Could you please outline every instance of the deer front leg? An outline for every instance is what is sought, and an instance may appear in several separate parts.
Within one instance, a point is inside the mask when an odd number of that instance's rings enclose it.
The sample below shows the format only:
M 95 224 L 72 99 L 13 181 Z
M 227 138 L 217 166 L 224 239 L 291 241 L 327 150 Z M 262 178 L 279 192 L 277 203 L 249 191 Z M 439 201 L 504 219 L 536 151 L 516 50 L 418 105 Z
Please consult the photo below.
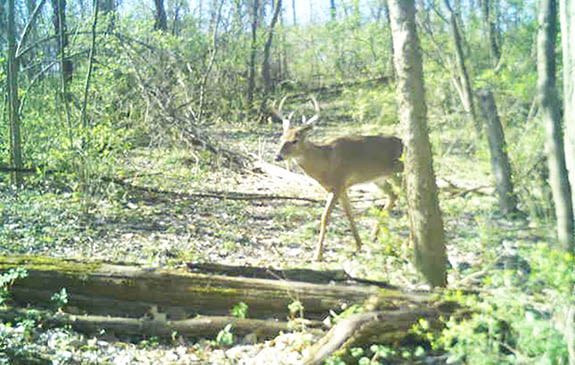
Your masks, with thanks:
M 320 226 L 320 231 L 316 249 L 315 260 L 320 261 L 323 259 L 323 244 L 326 232 L 329 219 L 334 206 L 337 201 L 338 194 L 329 191 L 325 207 L 321 217 Z
M 352 213 L 351 206 L 348 195 L 347 196 L 347 191 L 344 190 L 341 194 L 340 199 L 346 215 L 350 223 L 351 228 L 356 244 L 356 249 L 357 253 L 361 249 L 362 243 L 355 224 Z

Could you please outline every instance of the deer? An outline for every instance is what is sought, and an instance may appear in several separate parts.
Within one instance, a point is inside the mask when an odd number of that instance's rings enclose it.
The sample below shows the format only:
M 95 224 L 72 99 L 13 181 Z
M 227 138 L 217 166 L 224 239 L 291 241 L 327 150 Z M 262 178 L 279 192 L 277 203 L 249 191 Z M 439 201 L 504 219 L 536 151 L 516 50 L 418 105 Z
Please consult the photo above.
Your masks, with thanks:
M 354 239 L 356 252 L 360 251 L 362 244 L 353 216 L 348 190 L 351 186 L 374 181 L 384 192 L 388 197 L 388 202 L 384 209 L 392 211 L 398 196 L 393 192 L 392 183 L 397 183 L 398 178 L 403 169 L 402 155 L 403 151 L 403 141 L 396 136 L 378 135 L 356 136 L 339 136 L 320 143 L 312 142 L 308 137 L 319 118 L 319 105 L 313 96 L 312 99 L 316 113 L 309 120 L 302 116 L 302 125 L 292 127 L 291 120 L 293 112 L 286 118 L 281 113 L 281 109 L 272 111 L 282 120 L 283 132 L 281 136 L 279 149 L 275 157 L 275 161 L 285 161 L 292 160 L 309 176 L 318 182 L 327 193 L 325 205 L 320 221 L 320 229 L 314 256 L 316 261 L 322 261 L 324 252 L 324 244 L 328 223 L 333 209 L 339 201 L 349 222 Z

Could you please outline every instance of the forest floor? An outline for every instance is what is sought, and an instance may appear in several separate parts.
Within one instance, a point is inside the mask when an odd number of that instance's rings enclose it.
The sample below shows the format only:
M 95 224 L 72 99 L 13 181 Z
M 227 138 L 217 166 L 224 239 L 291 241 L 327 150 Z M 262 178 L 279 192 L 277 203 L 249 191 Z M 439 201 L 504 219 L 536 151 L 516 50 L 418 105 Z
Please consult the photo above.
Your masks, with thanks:
M 409 230 L 404 196 L 390 215 L 378 213 L 377 207 L 385 204 L 385 197 L 371 185 L 354 186 L 350 195 L 359 231 L 364 241 L 362 251 L 356 254 L 348 223 L 339 207 L 335 209 L 326 240 L 325 262 L 318 263 L 312 260 L 325 194 L 318 185 L 294 168 L 292 172 L 285 170 L 283 164 L 272 163 L 280 132 L 280 125 L 236 126 L 213 126 L 212 134 L 219 143 L 252 156 L 255 163 L 247 169 L 230 168 L 203 153 L 182 148 L 164 149 L 142 148 L 130 151 L 115 169 L 115 174 L 123 183 L 103 183 L 104 188 L 88 202 L 70 191 L 56 189 L 49 183 L 17 194 L 9 189 L 2 189 L 2 226 L 0 230 L 0 254 L 44 254 L 58 257 L 99 259 L 117 262 L 136 263 L 152 267 L 180 267 L 189 262 L 198 262 L 280 268 L 300 267 L 343 270 L 355 277 L 384 281 L 408 289 L 426 288 L 424 281 L 411 264 L 412 249 L 408 245 Z M 488 163 L 469 154 L 465 148 L 435 132 L 433 138 L 439 153 L 435 160 L 450 264 L 449 286 L 457 287 L 473 284 L 466 279 L 484 268 L 496 265 L 501 257 L 515 254 L 520 246 L 542 239 L 543 229 L 526 220 L 507 220 L 498 215 Z M 296 361 L 306 343 L 313 341 L 313 335 L 285 334 L 270 342 L 229 348 L 218 346 L 212 340 L 192 344 L 179 338 L 168 344 L 149 339 L 143 344 L 122 343 L 112 338 L 85 338 L 66 330 L 67 338 L 57 331 L 44 339 L 45 352 L 59 342 L 65 357 L 83 359 L 84 363 L 143 364 L 265 364 L 290 364 Z M 353 129 L 357 133 L 372 133 L 380 127 L 367 124 L 343 126 L 328 122 L 320 125 L 313 139 L 320 140 L 322 136 L 347 133 Z M 382 228 L 378 237 L 371 237 L 372 226 L 378 222 Z

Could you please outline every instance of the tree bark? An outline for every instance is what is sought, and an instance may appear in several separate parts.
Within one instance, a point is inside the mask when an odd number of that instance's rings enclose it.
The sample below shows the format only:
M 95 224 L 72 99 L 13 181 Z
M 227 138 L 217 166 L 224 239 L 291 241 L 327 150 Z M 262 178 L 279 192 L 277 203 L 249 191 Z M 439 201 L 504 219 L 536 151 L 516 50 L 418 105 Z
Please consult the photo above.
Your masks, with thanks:
M 52 0 L 52 5 L 54 14 L 53 23 L 56 34 L 58 38 L 58 49 L 60 56 L 61 73 L 63 74 L 65 83 L 69 83 L 73 77 L 74 66 L 72 60 L 66 56 L 66 51 L 69 43 L 67 30 L 66 13 L 66 0 Z M 64 94 L 65 99 L 69 97 Z
M 268 29 L 266 41 L 264 47 L 262 67 L 262 77 L 264 84 L 264 98 L 267 98 L 273 90 L 273 85 L 271 77 L 271 67 L 270 63 L 271 55 L 271 51 L 274 33 L 277 22 L 278 21 L 282 6 L 282 0 L 274 0 L 274 11 L 270 25 Z
M 386 23 L 390 30 L 389 45 L 388 47 L 390 56 L 387 68 L 388 75 L 393 81 L 396 78 L 394 64 L 394 53 L 393 38 L 391 35 L 391 24 L 389 10 L 388 0 L 384 0 L 383 5 L 383 9 Z
M 394 60 L 397 78 L 397 94 L 399 103 L 400 117 L 406 149 L 405 165 L 406 165 L 405 177 L 407 192 L 411 239 L 415 250 L 415 265 L 424 276 L 431 286 L 446 286 L 446 267 L 447 263 L 443 222 L 439 207 L 432 155 L 428 132 L 421 51 L 415 24 L 415 8 L 413 0 L 392 0 L 389 4 L 395 54 Z
M 248 69 L 248 78 L 247 97 L 248 109 L 253 107 L 255 88 L 256 66 L 257 44 L 257 33 L 259 21 L 259 0 L 252 0 L 251 19 L 251 40 L 250 55 Z
M 154 0 L 156 10 L 155 17 L 154 30 L 159 30 L 165 32 L 167 32 L 168 28 L 167 23 L 167 16 L 166 14 L 164 0 Z
M 16 55 L 16 48 L 15 5 L 15 0 L 8 0 L 7 24 L 8 48 L 8 66 L 7 75 L 8 107 L 8 115 L 10 127 L 10 161 L 11 167 L 15 169 L 11 174 L 11 183 L 15 186 L 19 188 L 23 185 L 23 176 L 20 171 L 23 167 L 21 141 L 19 108 L 20 102 L 18 91 L 18 82 L 19 64 Z
M 491 60 L 494 67 L 498 64 L 501 57 L 501 54 L 499 36 L 496 19 L 497 19 L 497 15 L 493 0 L 481 0 L 481 9 L 483 20 L 483 25 L 485 34 L 486 33 L 489 40 L 489 47 Z
M 571 187 L 575 187 L 575 76 L 575 1 L 569 0 L 560 0 L 561 32 L 563 55 L 563 72 L 564 112 L 564 121 L 565 125 L 564 132 L 565 154 L 566 163 L 569 174 L 569 179 Z M 572 194 L 572 206 L 575 207 L 575 194 Z
M 545 130 L 545 149 L 549 173 L 549 182 L 552 192 L 556 219 L 557 239 L 563 250 L 572 252 L 574 248 L 574 221 L 571 195 L 572 193 L 565 161 L 565 154 L 562 136 L 561 113 L 560 101 L 558 96 L 556 83 L 555 46 L 557 34 L 557 5 L 556 0 L 541 0 L 539 4 L 539 28 L 537 41 L 538 53 L 538 79 L 537 86 L 538 100 Z
M 490 150 L 492 171 L 494 175 L 500 210 L 505 215 L 510 215 L 518 212 L 517 207 L 517 199 L 514 190 L 511 175 L 511 166 L 509 161 L 503 128 L 498 113 L 493 93 L 487 89 L 483 89 L 476 92 L 480 101 L 482 113 L 486 122 L 486 131 Z
M 449 0 L 445 0 L 445 4 L 449 11 L 450 15 L 450 21 L 451 31 L 454 43 L 457 67 L 459 72 L 459 78 L 458 82 L 460 86 L 463 106 L 465 111 L 476 130 L 476 131 L 479 136 L 482 130 L 476 115 L 473 97 L 473 90 L 472 83 L 465 60 L 464 48 L 460 25 L 459 25 L 457 13 L 452 8 Z

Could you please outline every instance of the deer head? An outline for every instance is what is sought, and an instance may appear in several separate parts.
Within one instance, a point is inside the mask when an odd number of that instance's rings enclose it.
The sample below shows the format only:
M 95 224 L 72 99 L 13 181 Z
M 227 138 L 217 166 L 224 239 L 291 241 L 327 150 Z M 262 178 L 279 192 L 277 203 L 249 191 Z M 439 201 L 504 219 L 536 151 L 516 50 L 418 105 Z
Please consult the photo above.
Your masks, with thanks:
M 319 119 L 319 106 L 315 98 L 311 96 L 312 102 L 317 113 L 309 119 L 302 117 L 302 126 L 291 127 L 291 119 L 293 116 L 293 112 L 286 118 L 281 115 L 281 107 L 282 107 L 286 97 L 283 98 L 280 104 L 280 109 L 274 112 L 281 118 L 283 127 L 283 133 L 281 139 L 279 151 L 276 155 L 275 160 L 280 161 L 287 159 L 296 157 L 300 155 L 302 151 L 302 146 L 305 146 L 307 135 L 312 130 L 314 123 Z

